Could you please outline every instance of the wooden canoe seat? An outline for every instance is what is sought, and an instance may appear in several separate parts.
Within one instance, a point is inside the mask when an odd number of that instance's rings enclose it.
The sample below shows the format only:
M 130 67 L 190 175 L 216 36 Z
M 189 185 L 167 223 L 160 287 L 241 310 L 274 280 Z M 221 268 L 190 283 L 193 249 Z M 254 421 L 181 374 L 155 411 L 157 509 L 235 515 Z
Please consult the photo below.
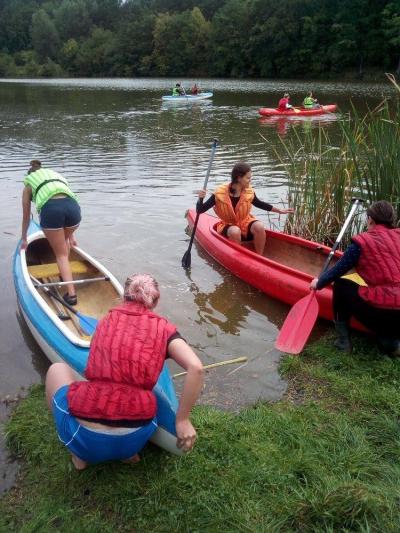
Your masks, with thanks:
M 51 263 L 49 264 L 44 264 L 28 266 L 28 271 L 33 277 L 38 278 L 50 278 L 56 276 L 60 276 L 60 272 L 56 263 Z M 83 274 L 92 273 L 96 271 L 90 264 L 83 261 L 76 260 L 70 261 L 70 263 L 72 274 Z

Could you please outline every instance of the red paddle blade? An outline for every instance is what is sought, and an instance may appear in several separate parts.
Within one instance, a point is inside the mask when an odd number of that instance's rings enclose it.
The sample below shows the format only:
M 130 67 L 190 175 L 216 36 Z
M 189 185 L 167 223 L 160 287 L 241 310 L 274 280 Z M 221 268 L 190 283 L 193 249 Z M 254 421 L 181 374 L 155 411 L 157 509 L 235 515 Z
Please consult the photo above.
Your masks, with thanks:
M 299 354 L 304 347 L 318 317 L 319 307 L 315 292 L 313 289 L 310 294 L 299 300 L 292 308 L 286 318 L 274 346 L 280 351 L 291 354 Z

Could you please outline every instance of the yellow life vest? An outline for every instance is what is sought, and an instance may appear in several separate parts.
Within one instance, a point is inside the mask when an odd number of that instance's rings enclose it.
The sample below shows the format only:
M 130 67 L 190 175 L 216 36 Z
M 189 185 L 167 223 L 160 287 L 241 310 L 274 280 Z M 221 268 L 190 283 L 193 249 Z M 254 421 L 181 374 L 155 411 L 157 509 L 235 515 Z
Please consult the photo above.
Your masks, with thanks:
M 225 227 L 228 226 L 234 225 L 239 227 L 243 236 L 247 236 L 249 223 L 257 219 L 250 214 L 255 193 L 252 187 L 248 187 L 242 191 L 238 202 L 235 209 L 233 207 L 230 195 L 229 196 L 230 184 L 228 183 L 218 187 L 214 194 L 215 196 L 215 202 L 214 211 L 221 220 L 217 226 L 217 232 L 221 234 Z

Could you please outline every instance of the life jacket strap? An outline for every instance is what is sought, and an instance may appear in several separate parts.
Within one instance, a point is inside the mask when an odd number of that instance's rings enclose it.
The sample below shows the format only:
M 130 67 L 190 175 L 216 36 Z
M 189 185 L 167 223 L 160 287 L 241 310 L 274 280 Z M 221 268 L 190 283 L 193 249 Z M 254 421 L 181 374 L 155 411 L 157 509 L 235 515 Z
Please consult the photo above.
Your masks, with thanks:
M 66 186 L 66 182 L 60 179 L 55 178 L 55 179 L 46 180 L 39 184 L 34 194 L 34 196 L 33 200 L 35 201 L 39 191 L 43 186 L 51 182 L 57 182 L 57 181 L 62 183 Z

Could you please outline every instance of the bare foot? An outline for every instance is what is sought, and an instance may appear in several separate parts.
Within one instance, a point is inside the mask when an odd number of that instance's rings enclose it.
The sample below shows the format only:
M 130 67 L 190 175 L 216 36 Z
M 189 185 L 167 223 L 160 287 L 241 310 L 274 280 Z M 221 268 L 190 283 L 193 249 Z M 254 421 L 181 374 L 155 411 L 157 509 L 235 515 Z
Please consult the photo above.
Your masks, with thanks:
M 135 464 L 139 462 L 140 462 L 140 458 L 139 454 L 136 454 L 131 457 L 127 459 L 121 461 L 124 463 L 129 464 Z
M 76 456 L 72 454 L 71 457 L 72 462 L 74 466 L 77 470 L 81 470 L 85 469 L 88 465 L 89 464 Z

